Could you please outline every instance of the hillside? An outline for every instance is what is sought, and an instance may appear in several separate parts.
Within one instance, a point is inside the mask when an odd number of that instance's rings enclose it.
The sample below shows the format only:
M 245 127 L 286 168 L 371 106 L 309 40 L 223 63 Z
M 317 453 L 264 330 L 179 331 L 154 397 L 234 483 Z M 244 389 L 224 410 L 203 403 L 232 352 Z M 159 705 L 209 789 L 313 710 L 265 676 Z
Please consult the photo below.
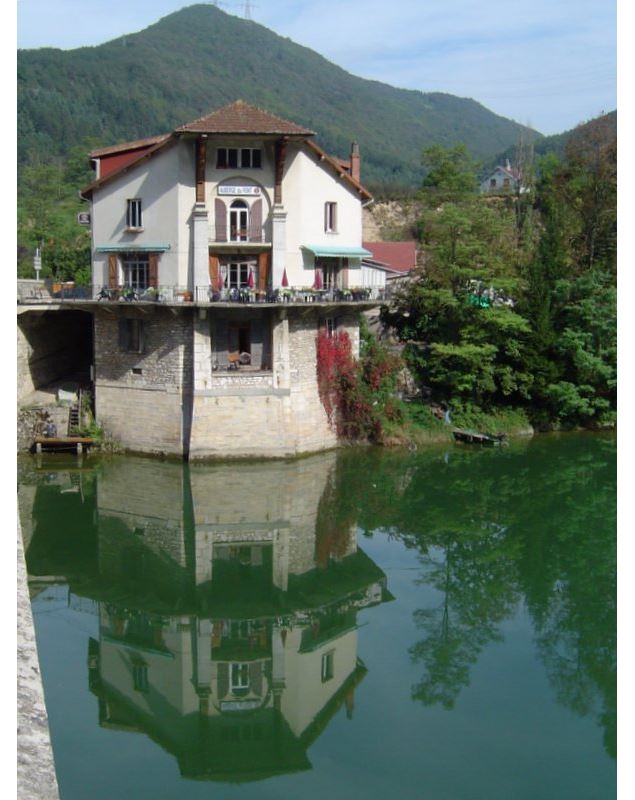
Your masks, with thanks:
M 585 125 L 589 125 L 591 121 L 580 124 L 572 129 L 559 134 L 541 137 L 534 142 L 534 157 L 537 158 L 553 153 L 561 159 L 564 157 L 567 144 L 573 135 L 578 133 L 583 129 Z M 493 168 L 499 164 L 504 164 L 508 159 L 513 165 L 516 157 L 516 149 L 513 144 L 504 151 L 485 163 L 484 167 L 483 174 L 487 174 L 488 170 Z M 608 113 L 602 116 L 614 130 L 617 136 L 617 110 Z
M 217 107 L 239 98 L 318 131 L 318 142 L 330 153 L 346 158 L 353 138 L 361 143 L 363 181 L 368 184 L 417 185 L 422 177 L 420 162 L 422 148 L 431 144 L 466 143 L 475 157 L 486 161 L 515 143 L 523 126 L 492 113 L 475 101 L 446 94 L 404 90 L 354 76 L 309 49 L 296 44 L 251 21 L 232 16 L 211 5 L 194 5 L 171 14 L 143 31 L 97 46 L 65 51 L 50 48 L 18 51 L 18 155 L 20 164 L 36 163 L 67 155 L 78 144 L 105 145 L 166 132 Z M 540 134 L 525 128 L 526 135 L 539 140 Z

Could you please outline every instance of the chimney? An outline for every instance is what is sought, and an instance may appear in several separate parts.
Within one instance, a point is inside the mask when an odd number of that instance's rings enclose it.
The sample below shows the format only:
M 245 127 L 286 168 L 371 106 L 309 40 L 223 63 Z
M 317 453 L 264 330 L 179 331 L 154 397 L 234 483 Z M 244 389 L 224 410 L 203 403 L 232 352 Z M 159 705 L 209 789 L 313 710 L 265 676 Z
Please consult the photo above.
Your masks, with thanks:
M 358 182 L 360 182 L 360 159 L 359 146 L 357 142 L 353 142 L 351 146 L 350 165 L 350 171 L 352 178 Z

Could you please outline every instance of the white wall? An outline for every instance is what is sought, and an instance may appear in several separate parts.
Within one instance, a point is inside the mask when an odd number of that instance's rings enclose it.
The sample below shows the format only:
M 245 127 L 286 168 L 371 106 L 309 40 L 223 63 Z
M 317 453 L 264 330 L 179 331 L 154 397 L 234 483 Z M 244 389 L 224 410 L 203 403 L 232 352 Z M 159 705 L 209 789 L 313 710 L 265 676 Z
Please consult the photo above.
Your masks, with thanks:
M 361 247 L 362 235 L 362 222 L 361 201 L 354 189 L 325 162 L 319 162 L 311 152 L 296 146 L 289 148 L 283 184 L 283 202 L 288 213 L 286 240 L 287 245 L 286 266 L 289 285 L 311 286 L 314 279 L 314 263 L 311 254 L 303 256 L 302 245 L 314 245 L 318 244 L 332 246 Z M 326 202 L 337 202 L 337 233 L 327 233 L 324 229 L 324 206 Z M 362 260 L 353 260 L 349 265 L 350 272 L 349 285 L 360 285 L 359 280 L 354 277 L 354 270 L 360 266 Z
M 189 242 L 179 236 L 179 228 L 183 229 L 183 220 L 179 226 L 179 181 L 181 177 L 181 161 L 180 146 L 167 149 L 150 158 L 94 191 L 92 207 L 93 247 L 113 245 L 154 245 L 169 244 L 171 249 L 161 254 L 159 261 L 159 284 L 179 284 L 188 259 Z M 130 232 L 126 230 L 127 199 L 141 198 L 143 230 L 138 232 Z M 93 284 L 108 285 L 108 254 L 95 252 L 93 258 Z

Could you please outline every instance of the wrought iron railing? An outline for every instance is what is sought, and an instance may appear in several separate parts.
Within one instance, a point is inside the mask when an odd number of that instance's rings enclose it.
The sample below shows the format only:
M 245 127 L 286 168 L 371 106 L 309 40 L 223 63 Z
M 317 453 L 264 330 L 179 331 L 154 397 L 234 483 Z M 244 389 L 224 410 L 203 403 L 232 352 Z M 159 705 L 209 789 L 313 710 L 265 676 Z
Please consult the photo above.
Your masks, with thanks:
M 68 283 L 18 281 L 18 304 L 47 304 L 71 301 L 96 301 L 106 303 L 134 303 L 193 304 L 230 303 L 242 304 L 265 303 L 271 304 L 290 303 L 344 303 L 370 301 L 381 302 L 389 299 L 390 289 L 381 287 L 341 289 L 285 288 L 262 290 L 246 287 L 215 290 L 209 285 L 196 286 L 193 290 L 187 287 L 168 285 L 139 289 L 128 287 L 113 288 L 105 285 L 78 286 Z

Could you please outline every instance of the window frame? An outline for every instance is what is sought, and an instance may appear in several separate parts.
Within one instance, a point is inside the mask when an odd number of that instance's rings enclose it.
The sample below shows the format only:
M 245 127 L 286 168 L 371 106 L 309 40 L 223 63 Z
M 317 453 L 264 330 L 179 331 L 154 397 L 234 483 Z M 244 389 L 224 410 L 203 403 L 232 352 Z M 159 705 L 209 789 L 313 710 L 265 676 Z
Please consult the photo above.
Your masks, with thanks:
M 126 229 L 136 231 L 143 230 L 142 198 L 128 198 L 126 202 Z
M 144 349 L 144 320 L 137 317 L 124 317 L 119 320 L 119 348 L 121 352 L 141 354 Z
M 150 254 L 146 252 L 130 252 L 123 253 L 120 259 L 121 273 L 121 286 L 134 289 L 136 291 L 144 291 L 149 287 L 150 267 Z M 136 271 L 136 275 L 133 281 L 132 270 Z M 142 278 L 138 277 L 142 274 Z
M 233 694 L 240 693 L 245 693 L 249 691 L 250 686 L 249 663 L 243 662 L 231 662 L 230 665 L 229 675 L 230 681 L 230 689 Z M 235 675 L 236 674 L 237 680 L 235 680 Z
M 334 678 L 334 649 L 322 654 L 321 665 L 321 682 L 325 683 Z
M 326 201 L 324 205 L 324 231 L 327 233 L 338 233 L 337 224 L 337 201 Z
M 262 148 L 254 147 L 216 147 L 216 169 L 262 169 Z

